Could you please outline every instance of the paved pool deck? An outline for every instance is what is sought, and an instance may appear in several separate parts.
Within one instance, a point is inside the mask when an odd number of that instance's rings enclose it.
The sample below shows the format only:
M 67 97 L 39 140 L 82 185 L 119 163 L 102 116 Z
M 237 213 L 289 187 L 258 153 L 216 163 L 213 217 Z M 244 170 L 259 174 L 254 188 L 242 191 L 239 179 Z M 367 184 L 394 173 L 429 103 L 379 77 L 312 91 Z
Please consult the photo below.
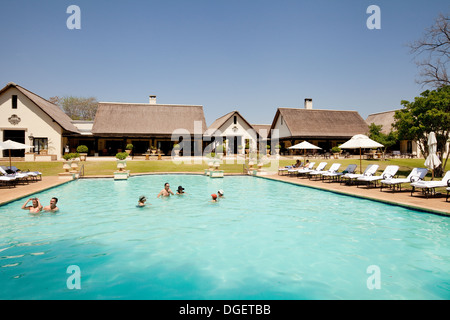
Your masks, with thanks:
M 406 186 L 401 191 L 393 192 L 388 189 L 384 189 L 380 192 L 380 188 L 368 188 L 364 186 L 347 185 L 334 182 L 327 182 L 311 180 L 307 178 L 302 178 L 274 175 L 265 175 L 258 178 L 270 179 L 294 184 L 358 197 L 362 197 L 391 204 L 398 205 L 448 216 L 450 217 L 450 200 L 446 203 L 446 197 L 445 188 L 443 188 L 442 194 L 427 199 L 422 195 L 420 191 L 415 192 L 413 197 L 410 194 L 410 187 Z M 56 176 L 44 176 L 41 181 L 33 182 L 23 185 L 18 185 L 13 188 L 0 187 L 0 205 L 28 196 L 32 196 L 41 191 L 69 182 Z M 149 174 L 180 174 L 172 172 L 168 173 L 134 173 L 130 176 Z M 113 178 L 112 174 L 107 176 L 89 176 L 84 178 Z M 204 174 L 201 172 L 181 172 L 182 174 Z

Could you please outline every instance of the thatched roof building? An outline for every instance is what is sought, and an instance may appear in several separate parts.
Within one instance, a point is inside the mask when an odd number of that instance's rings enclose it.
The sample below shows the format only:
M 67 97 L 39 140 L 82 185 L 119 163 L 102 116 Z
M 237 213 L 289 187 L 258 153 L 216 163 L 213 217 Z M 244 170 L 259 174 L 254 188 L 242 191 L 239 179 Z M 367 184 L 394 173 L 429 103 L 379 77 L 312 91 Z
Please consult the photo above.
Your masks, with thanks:
M 201 124 L 203 129 L 206 128 L 206 124 L 202 105 L 196 105 L 137 104 L 129 103 L 119 103 L 99 102 L 98 108 L 92 129 L 92 133 L 99 136 L 118 137 L 170 137 L 176 129 L 186 129 L 190 134 L 194 134 L 194 125 L 197 120 Z
M 386 134 L 390 134 L 389 133 L 392 129 L 392 125 L 394 122 L 395 109 L 391 111 L 389 111 L 371 114 L 367 117 L 366 122 L 369 125 L 373 123 L 377 125 L 382 125 L 382 132 Z
M 314 109 L 282 108 L 278 108 L 270 129 L 279 129 L 280 134 L 279 138 L 300 139 L 348 139 L 357 134 L 366 134 L 368 131 L 368 125 L 362 118 L 357 111 L 324 110 Z

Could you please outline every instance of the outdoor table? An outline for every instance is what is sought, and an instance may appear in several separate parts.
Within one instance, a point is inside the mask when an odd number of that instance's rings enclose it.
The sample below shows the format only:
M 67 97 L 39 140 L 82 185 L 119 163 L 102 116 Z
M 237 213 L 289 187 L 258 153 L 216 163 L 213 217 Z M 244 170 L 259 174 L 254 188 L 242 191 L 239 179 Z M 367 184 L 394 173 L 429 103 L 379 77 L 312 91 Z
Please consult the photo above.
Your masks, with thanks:
M 149 158 L 150 154 L 146 153 L 147 154 L 142 154 L 145 156 L 145 160 L 149 160 Z

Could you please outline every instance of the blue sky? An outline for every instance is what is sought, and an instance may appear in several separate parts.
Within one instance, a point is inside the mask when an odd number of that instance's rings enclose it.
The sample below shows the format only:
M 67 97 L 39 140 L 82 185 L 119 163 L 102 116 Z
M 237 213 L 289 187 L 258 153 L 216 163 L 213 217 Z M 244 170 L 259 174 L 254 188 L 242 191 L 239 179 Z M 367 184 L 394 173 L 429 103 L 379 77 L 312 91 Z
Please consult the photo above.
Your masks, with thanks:
M 388 1 L 342 0 L 271 0 L 214 0 L 110 1 L 103 0 L 3 1 L 0 10 L 0 27 L 3 31 L 0 55 L 0 87 L 12 81 L 46 98 L 57 95 L 94 96 L 100 101 L 111 101 L 147 103 L 149 95 L 157 95 L 157 102 L 165 104 L 190 104 L 203 105 L 208 126 L 217 118 L 233 110 L 238 110 L 252 124 L 270 124 L 278 107 L 303 107 L 304 98 L 312 98 L 315 109 L 357 110 L 365 120 L 369 114 L 400 108 L 400 100 L 411 100 L 425 89 L 416 83 L 418 70 L 406 44 L 421 37 L 440 12 L 447 14 L 450 10 L 448 0 L 392 0 Z M 370 30 L 366 27 L 367 7 L 373 4 L 381 8 L 381 30 Z M 81 30 L 69 30 L 65 24 L 70 15 L 65 12 L 69 5 L 78 5 L 81 10 Z

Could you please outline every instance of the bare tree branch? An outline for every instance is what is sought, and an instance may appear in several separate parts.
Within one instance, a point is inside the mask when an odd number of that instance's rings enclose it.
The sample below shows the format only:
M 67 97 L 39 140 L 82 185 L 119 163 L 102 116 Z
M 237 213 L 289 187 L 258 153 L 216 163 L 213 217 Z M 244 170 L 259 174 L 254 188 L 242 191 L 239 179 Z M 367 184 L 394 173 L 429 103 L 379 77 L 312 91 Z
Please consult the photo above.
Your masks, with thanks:
M 441 87 L 446 85 L 450 85 L 447 69 L 450 62 L 450 20 L 449 15 L 445 16 L 441 13 L 436 20 L 434 25 L 426 30 L 424 36 L 421 40 L 415 41 L 409 44 L 411 51 L 411 53 L 415 55 L 416 59 L 422 59 L 416 62 L 420 70 L 420 78 L 416 81 L 423 85 L 429 85 L 433 87 Z

